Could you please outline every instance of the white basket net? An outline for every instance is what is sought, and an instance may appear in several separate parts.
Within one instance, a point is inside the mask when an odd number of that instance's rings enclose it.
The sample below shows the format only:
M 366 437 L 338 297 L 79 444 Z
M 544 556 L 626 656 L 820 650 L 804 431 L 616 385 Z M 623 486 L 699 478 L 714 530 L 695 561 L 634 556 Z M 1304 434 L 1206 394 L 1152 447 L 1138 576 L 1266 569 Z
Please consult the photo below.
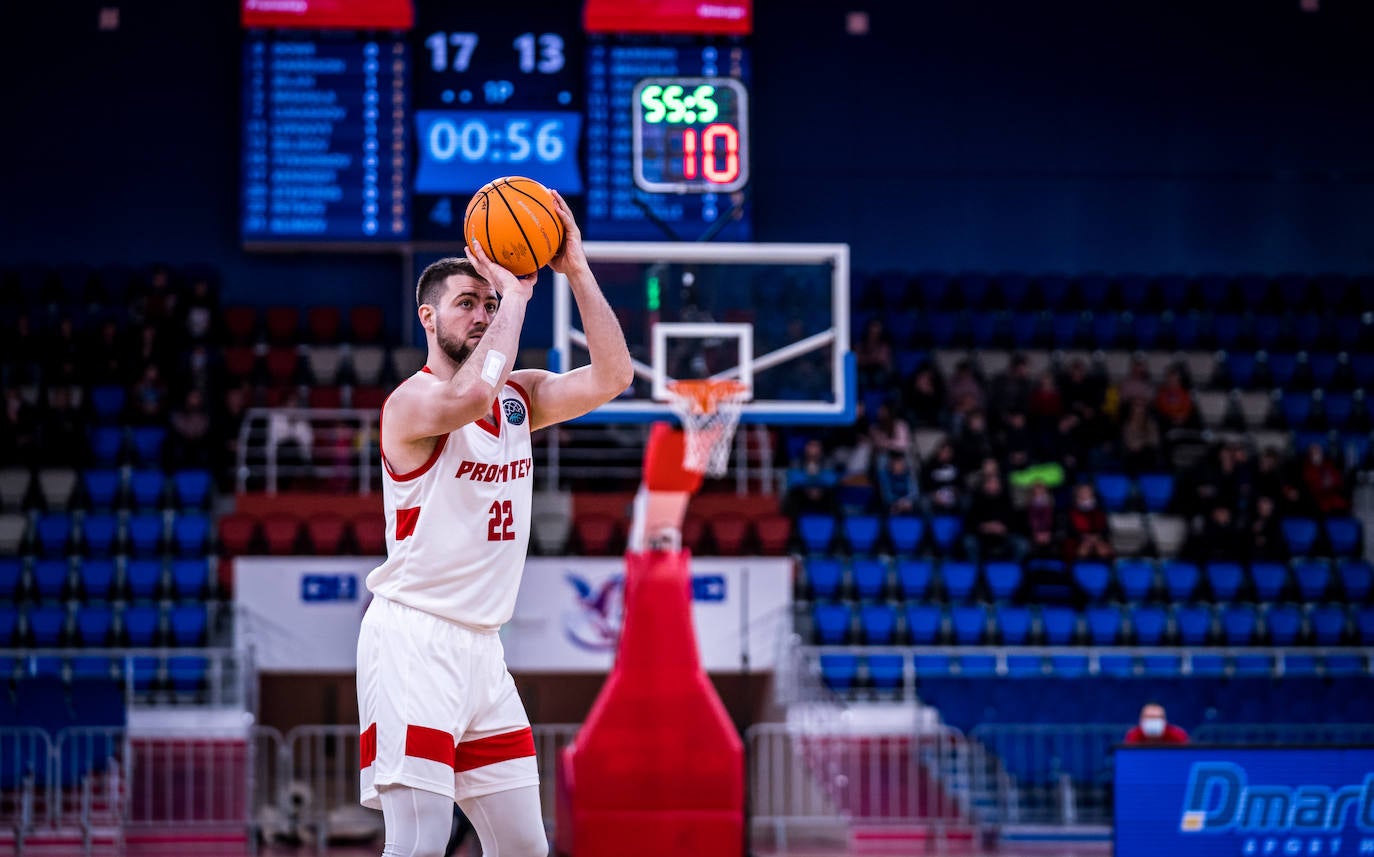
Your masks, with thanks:
M 747 394 L 745 385 L 737 381 L 689 380 L 669 382 L 668 387 L 670 407 L 681 421 L 684 433 L 684 469 L 714 478 L 722 477 L 727 472 L 732 442 Z

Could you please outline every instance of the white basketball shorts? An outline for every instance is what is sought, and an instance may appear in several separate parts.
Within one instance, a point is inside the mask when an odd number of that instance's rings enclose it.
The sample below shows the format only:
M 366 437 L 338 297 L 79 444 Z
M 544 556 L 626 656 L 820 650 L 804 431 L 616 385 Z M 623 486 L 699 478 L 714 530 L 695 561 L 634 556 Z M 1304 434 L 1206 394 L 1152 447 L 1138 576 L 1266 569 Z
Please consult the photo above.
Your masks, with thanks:
M 496 632 L 480 632 L 385 598 L 375 597 L 363 618 L 358 645 L 357 689 L 360 714 L 361 804 L 380 809 L 379 787 L 396 783 L 442 794 L 456 801 L 538 783 L 538 772 L 529 720 L 504 661 L 503 647 Z

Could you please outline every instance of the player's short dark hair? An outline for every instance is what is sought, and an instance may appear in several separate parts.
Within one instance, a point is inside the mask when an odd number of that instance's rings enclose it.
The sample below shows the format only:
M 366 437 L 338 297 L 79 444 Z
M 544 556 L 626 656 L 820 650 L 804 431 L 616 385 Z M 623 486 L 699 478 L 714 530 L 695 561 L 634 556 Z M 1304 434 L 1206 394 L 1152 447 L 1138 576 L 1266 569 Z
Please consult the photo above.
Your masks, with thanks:
M 416 289 L 417 308 L 425 304 L 433 305 L 441 298 L 446 278 L 455 275 L 461 275 L 473 278 L 480 283 L 486 283 L 485 279 L 477 272 L 472 262 L 464 257 L 446 257 L 436 261 L 425 268 L 418 281 Z

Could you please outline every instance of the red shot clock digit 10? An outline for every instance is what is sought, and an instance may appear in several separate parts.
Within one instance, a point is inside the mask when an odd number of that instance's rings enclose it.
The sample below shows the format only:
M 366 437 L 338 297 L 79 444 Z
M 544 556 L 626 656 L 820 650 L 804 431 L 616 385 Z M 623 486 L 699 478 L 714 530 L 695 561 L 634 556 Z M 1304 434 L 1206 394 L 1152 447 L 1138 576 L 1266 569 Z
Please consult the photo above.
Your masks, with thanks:
M 649 192 L 726 193 L 741 189 L 748 181 L 747 90 L 741 81 L 730 78 L 702 77 L 673 77 L 641 79 L 635 87 L 632 107 L 634 122 L 634 178 L 637 186 Z

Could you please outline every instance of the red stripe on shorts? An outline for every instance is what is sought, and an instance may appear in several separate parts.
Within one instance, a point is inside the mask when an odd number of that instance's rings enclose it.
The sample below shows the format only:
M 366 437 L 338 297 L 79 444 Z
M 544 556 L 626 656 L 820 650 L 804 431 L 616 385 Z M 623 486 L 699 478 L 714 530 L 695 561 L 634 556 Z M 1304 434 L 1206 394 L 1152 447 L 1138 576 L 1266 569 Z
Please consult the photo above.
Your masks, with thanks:
M 418 517 L 421 507 L 416 507 L 396 510 L 396 541 L 403 540 L 413 534 L 418 521 Z
M 454 742 L 450 732 L 417 725 L 407 725 L 405 755 L 409 757 L 420 758 L 437 762 L 452 767 L 454 758 Z
M 462 772 L 504 761 L 533 756 L 535 751 L 531 728 L 527 727 L 522 729 L 468 742 L 459 743 L 454 752 L 454 767 L 456 772 Z
M 364 769 L 372 765 L 375 761 L 377 748 L 376 724 L 372 723 L 365 731 L 360 734 L 359 742 L 360 748 L 360 769 Z

